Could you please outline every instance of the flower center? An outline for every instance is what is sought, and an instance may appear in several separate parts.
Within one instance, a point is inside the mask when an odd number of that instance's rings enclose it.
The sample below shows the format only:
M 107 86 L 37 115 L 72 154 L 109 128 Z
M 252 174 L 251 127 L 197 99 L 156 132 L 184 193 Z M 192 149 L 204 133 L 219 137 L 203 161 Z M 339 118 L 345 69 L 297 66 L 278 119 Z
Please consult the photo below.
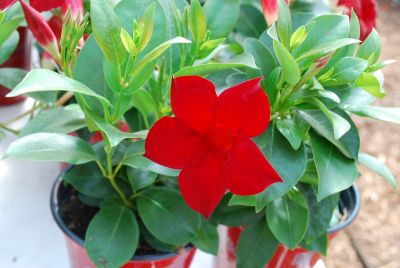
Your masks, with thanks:
M 231 130 L 227 128 L 220 124 L 217 124 L 205 134 L 206 138 L 212 146 L 218 149 L 222 149 L 224 151 L 231 149 L 235 138 Z

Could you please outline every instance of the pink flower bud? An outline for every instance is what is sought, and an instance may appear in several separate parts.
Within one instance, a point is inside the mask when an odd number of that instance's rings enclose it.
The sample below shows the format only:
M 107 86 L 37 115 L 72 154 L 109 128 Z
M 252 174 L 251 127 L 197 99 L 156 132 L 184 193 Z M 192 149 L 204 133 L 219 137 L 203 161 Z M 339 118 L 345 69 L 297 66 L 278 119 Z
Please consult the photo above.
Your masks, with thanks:
M 71 8 L 72 15 L 75 17 L 81 17 L 83 14 L 83 1 L 81 0 L 65 0 L 62 2 L 61 9 L 63 14 L 65 14 L 67 11 L 69 5 Z
M 57 40 L 55 35 L 46 21 L 39 12 L 27 4 L 23 0 L 19 0 L 22 7 L 28 27 L 40 45 L 47 51 L 56 59 L 59 59 L 59 52 Z

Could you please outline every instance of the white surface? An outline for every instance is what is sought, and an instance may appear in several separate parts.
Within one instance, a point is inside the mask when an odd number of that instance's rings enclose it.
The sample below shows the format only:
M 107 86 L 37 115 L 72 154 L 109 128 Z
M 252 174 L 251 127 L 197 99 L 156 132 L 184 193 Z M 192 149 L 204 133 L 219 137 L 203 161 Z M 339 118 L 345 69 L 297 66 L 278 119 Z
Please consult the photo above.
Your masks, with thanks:
M 49 204 L 51 187 L 60 170 L 58 163 L 38 163 L 6 159 L 0 161 L 0 268 L 69 268 L 68 258 L 63 235 L 54 222 L 50 210 Z M 26 102 L 12 106 L 0 106 L 0 122 L 5 122 L 31 107 L 33 101 L 27 100 Z M 213 256 L 197 250 L 191 268 L 213 268 Z M 9 134 L 6 139 L 0 142 L 0 158 L 4 155 L 6 148 L 16 138 Z M 17 129 L 23 127 L 24 121 L 20 121 L 12 126 Z M 315 268 L 325 268 L 321 260 Z

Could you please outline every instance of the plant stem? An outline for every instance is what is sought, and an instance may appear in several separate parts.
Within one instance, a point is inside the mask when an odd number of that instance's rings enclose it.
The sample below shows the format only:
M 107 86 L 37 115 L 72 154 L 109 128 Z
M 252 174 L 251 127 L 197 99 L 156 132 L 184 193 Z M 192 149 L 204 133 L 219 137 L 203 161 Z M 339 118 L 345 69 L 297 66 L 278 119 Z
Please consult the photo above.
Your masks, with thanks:
M 4 125 L 8 125 L 17 121 L 23 118 L 28 115 L 29 115 L 36 110 L 42 106 L 39 104 L 34 106 L 31 109 L 25 112 L 10 120 L 2 124 Z
M 5 130 L 14 134 L 15 135 L 19 135 L 20 133 L 20 131 L 13 129 L 9 127 L 4 124 L 0 123 L 0 128 L 4 129 Z
M 56 102 L 55 106 L 57 107 L 61 107 L 62 106 L 69 100 L 74 96 L 74 92 L 67 92 Z

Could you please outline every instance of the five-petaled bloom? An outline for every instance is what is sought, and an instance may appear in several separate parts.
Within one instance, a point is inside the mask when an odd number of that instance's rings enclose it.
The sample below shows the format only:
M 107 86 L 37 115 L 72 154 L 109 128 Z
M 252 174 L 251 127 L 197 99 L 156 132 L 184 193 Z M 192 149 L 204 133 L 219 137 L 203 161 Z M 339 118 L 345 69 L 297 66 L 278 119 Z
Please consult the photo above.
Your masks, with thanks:
M 171 106 L 175 117 L 163 117 L 150 129 L 145 146 L 146 151 L 145 156 L 155 162 L 164 166 L 181 170 L 178 180 L 183 198 L 191 208 L 208 218 L 214 210 L 228 189 L 235 195 L 252 195 L 260 193 L 272 184 L 282 180 L 255 143 L 250 139 L 263 133 L 270 122 L 270 108 L 268 99 L 260 86 L 260 78 L 254 79 L 225 90 L 218 97 L 214 85 L 209 80 L 196 76 L 173 78 L 171 92 Z

